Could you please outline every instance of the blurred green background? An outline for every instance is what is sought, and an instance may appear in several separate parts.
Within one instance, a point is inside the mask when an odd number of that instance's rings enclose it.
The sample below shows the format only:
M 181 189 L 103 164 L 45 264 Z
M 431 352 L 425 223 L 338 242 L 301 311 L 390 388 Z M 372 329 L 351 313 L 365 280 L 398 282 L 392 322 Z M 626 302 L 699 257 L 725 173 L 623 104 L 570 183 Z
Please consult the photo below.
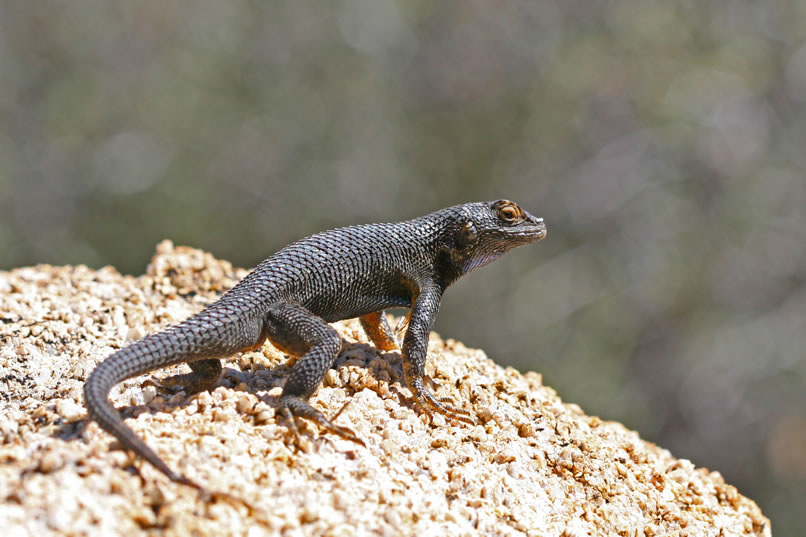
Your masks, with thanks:
M 289 242 L 327 227 L 405 219 L 460 202 L 508 197 L 547 220 L 549 238 L 537 246 L 523 248 L 459 282 L 446 296 L 436 330 L 486 350 L 498 363 L 541 372 L 564 399 L 606 419 L 618 420 L 680 456 L 717 471 L 763 507 L 778 535 L 800 535 L 806 492 L 806 6 L 804 1 L 428 1 L 359 0 L 346 2 L 256 1 L 14 1 L 0 3 L 0 269 L 36 263 L 114 265 L 124 272 L 141 275 L 159 239 L 202 248 L 248 268 Z

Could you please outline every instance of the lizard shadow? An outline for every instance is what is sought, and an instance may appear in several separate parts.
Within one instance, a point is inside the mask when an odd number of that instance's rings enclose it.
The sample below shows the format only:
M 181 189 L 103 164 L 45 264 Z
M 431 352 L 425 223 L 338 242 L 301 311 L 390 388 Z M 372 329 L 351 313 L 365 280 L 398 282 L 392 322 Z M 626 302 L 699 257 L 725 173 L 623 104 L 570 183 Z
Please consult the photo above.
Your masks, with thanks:
M 406 387 L 400 351 L 382 352 L 369 343 L 351 342 L 343 340 L 342 349 L 330 369 L 338 372 L 335 376 L 328 374 L 318 387 L 317 391 L 322 387 L 346 389 L 350 398 L 359 390 L 369 386 L 356 386 L 351 374 L 354 366 L 365 370 L 376 379 L 376 386 L 384 382 L 388 384 L 388 393 L 396 396 L 405 407 L 416 408 L 414 398 L 405 395 L 400 389 Z M 258 400 L 277 410 L 279 406 L 279 396 L 266 393 L 283 385 L 294 364 L 298 362 L 298 358 L 286 355 L 286 361 L 270 367 L 256 361 L 249 369 L 244 371 L 225 365 L 232 357 L 222 359 L 224 366 L 217 382 L 209 389 L 210 393 L 220 387 L 255 395 Z M 172 413 L 191 404 L 203 392 L 189 393 L 179 387 L 165 387 L 160 385 L 160 381 L 149 376 L 139 383 L 140 394 L 147 385 L 155 385 L 157 393 L 150 401 L 139 404 L 123 405 L 115 408 L 123 420 L 136 418 L 142 414 Z M 72 421 L 56 422 L 51 436 L 67 441 L 79 439 L 91 419 L 87 417 Z M 305 423 L 306 434 L 316 430 L 316 425 L 303 419 L 296 421 Z M 279 427 L 287 426 L 283 417 L 275 413 L 273 421 Z M 249 411 L 241 411 L 236 407 L 236 413 L 245 418 Z M 312 404 L 316 407 L 316 391 L 312 397 Z M 116 448 L 122 447 L 114 441 L 111 447 Z M 375 388 L 376 393 L 381 397 L 380 389 Z M 347 374 L 339 373 L 347 370 Z
M 396 398 L 404 406 L 416 408 L 416 401 L 401 390 L 407 386 L 404 376 L 400 351 L 381 351 L 369 343 L 353 342 L 342 340 L 342 349 L 308 402 L 323 413 L 329 421 L 335 421 L 337 417 L 349 404 L 355 394 L 365 389 L 370 389 L 381 399 Z M 321 437 L 326 436 L 326 430 L 318 426 L 311 420 L 297 417 L 289 418 L 279 413 L 279 393 L 269 393 L 283 386 L 288 375 L 299 359 L 286 354 L 286 361 L 274 367 L 266 367 L 257 363 L 250 372 L 238 374 L 244 376 L 253 375 L 259 383 L 267 384 L 271 387 L 254 389 L 254 384 L 250 382 L 248 392 L 256 395 L 259 402 L 265 403 L 275 410 L 274 424 L 281 428 L 287 428 L 296 434 L 295 428 L 301 425 L 300 432 L 304 430 L 306 434 Z M 323 400 L 316 401 L 321 388 L 338 388 L 344 390 L 347 399 L 340 407 L 326 409 Z M 288 423 L 288 419 L 293 419 L 296 424 Z M 366 382 L 370 376 L 375 381 Z

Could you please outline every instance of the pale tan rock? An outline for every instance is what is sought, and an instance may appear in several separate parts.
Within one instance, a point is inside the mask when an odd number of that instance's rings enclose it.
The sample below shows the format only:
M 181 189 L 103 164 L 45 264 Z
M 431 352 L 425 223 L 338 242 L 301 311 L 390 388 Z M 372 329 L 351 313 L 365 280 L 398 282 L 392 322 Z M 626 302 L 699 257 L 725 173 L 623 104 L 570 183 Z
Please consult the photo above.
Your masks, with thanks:
M 324 434 L 311 424 L 299 423 L 303 449 L 297 450 L 273 406 L 289 366 L 287 358 L 267 344 L 263 349 L 226 360 L 224 377 L 213 391 L 194 396 L 159 394 L 136 378 L 123 382 L 111 394 L 130 426 L 174 468 L 212 489 L 243 498 L 255 508 L 203 498 L 115 448 L 116 442 L 94 424 L 86 423 L 81 388 L 89 372 L 101 359 L 130 341 L 180 320 L 204 307 L 246 273 L 201 251 L 161 243 L 146 275 L 136 278 L 119 274 L 111 268 L 36 266 L 0 273 L 0 520 L 3 536 L 90 535 L 357 535 L 712 536 L 771 536 L 770 524 L 754 502 L 742 496 L 718 474 L 678 459 L 620 425 L 585 415 L 577 405 L 566 404 L 536 375 L 498 366 L 481 351 L 432 335 L 427 373 L 439 385 L 438 396 L 449 397 L 476 416 L 477 426 L 446 422 L 440 415 L 431 424 L 410 405 L 397 354 L 376 352 L 353 320 L 336 326 L 346 340 L 345 351 L 312 401 L 329 416 L 351 401 L 337 422 L 351 427 L 367 443 L 367 448 Z

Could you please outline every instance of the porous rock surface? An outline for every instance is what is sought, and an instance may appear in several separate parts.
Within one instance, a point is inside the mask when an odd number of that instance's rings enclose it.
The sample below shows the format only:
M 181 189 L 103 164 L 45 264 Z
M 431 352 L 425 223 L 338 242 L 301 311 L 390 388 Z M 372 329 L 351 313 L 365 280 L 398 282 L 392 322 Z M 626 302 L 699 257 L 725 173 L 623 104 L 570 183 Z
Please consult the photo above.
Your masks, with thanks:
M 102 359 L 126 343 L 182 320 L 212 301 L 246 273 L 203 252 L 164 241 L 143 277 L 122 276 L 112 268 L 35 266 L 0 273 L 0 526 L 5 537 L 61 535 L 289 535 L 354 535 L 715 536 L 770 536 L 770 524 L 756 505 L 715 473 L 681 460 L 620 425 L 584 414 L 578 406 L 565 403 L 535 375 L 500 367 L 483 352 L 431 335 L 427 371 L 440 397 L 448 397 L 474 414 L 477 426 L 448 422 L 439 415 L 430 424 L 412 404 L 397 353 L 381 353 L 370 345 L 355 320 L 336 324 L 345 341 L 344 351 L 312 401 L 329 416 L 351 401 L 336 423 L 350 426 L 366 443 L 365 449 L 301 422 L 298 445 L 273 409 L 290 361 L 268 343 L 258 351 L 231 357 L 215 390 L 189 397 L 181 393 L 163 393 L 138 378 L 120 383 L 111 396 L 128 423 L 170 465 L 210 489 L 227 492 L 249 505 L 202 496 L 193 489 L 169 482 L 162 474 L 119 449 L 112 437 L 87 420 L 81 389 L 90 371 Z M 187 367 L 179 366 L 154 373 L 158 379 Z

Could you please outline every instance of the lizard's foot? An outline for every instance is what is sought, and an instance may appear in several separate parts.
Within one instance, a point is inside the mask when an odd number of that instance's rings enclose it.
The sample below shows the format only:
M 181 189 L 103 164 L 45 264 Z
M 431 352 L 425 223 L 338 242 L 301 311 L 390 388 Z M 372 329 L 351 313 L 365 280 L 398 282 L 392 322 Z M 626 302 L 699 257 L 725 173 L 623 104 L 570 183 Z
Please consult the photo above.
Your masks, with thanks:
M 142 386 L 153 386 L 160 390 L 171 391 L 184 391 L 186 394 L 191 395 L 212 389 L 217 382 L 217 378 L 210 382 L 205 379 L 199 379 L 195 373 L 187 373 L 173 375 L 164 379 L 148 378 L 142 384 Z
M 144 380 L 141 386 L 153 386 L 158 389 L 170 392 L 173 391 L 184 391 L 189 395 L 197 393 L 204 390 L 197 382 L 193 373 L 186 373 L 184 374 L 177 374 L 163 379 L 159 379 L 152 377 Z
M 429 417 L 432 418 L 434 413 L 438 413 L 443 415 L 450 419 L 471 425 L 475 425 L 470 412 L 462 409 L 456 408 L 445 403 L 453 402 L 447 398 L 437 398 L 425 388 L 421 379 L 413 381 L 411 388 L 418 403 Z
M 347 406 L 346 404 L 333 416 L 332 420 L 326 418 L 323 414 L 301 398 L 294 396 L 281 396 L 279 403 L 280 411 L 288 420 L 289 425 L 299 444 L 299 434 L 294 421 L 295 417 L 310 419 L 326 430 L 339 436 L 362 446 L 366 447 L 365 443 L 350 429 L 346 427 L 335 425 L 332 421 L 338 417 Z
M 143 385 L 152 385 L 158 388 L 163 389 L 180 388 L 190 395 L 209 390 L 213 388 L 221 375 L 222 369 L 221 361 L 217 359 L 206 359 L 187 363 L 193 371 L 192 373 L 177 374 L 161 380 L 151 378 L 146 380 Z
M 473 421 L 471 417 L 472 413 L 469 411 L 451 406 L 456 403 L 450 398 L 445 397 L 436 398 L 438 402 L 443 404 L 443 407 L 450 408 L 452 412 L 465 416 L 466 416 Z

